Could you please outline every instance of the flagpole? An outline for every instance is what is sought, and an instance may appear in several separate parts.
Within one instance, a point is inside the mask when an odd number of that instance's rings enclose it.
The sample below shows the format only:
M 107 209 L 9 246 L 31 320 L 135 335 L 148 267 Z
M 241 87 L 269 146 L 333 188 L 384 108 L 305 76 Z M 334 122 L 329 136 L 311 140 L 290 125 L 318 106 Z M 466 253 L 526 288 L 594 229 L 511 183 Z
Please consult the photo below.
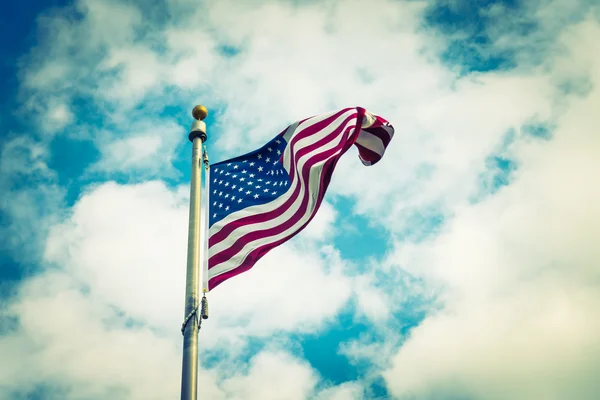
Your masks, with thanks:
M 209 113 L 205 107 L 200 105 L 193 108 L 192 114 L 196 121 L 193 122 L 188 138 L 192 143 L 192 159 L 188 232 L 187 264 L 184 321 L 182 326 L 183 340 L 182 374 L 181 383 L 181 400 L 196 400 L 198 383 L 198 358 L 199 302 L 199 297 L 200 229 L 200 217 L 202 170 L 202 153 L 203 143 L 207 140 L 206 125 L 203 121 Z

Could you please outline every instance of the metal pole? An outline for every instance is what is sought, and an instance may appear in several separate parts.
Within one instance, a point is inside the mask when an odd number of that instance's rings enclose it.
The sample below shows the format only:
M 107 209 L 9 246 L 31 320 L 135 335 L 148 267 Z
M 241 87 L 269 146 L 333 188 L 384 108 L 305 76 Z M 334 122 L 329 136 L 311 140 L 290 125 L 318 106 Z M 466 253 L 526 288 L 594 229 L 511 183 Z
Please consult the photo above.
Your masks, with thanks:
M 206 117 L 208 112 L 204 106 L 197 106 L 193 109 L 192 114 L 196 120 L 192 125 L 188 138 L 193 142 L 190 196 L 190 202 L 188 232 L 187 264 L 184 321 L 182 328 L 183 338 L 183 351 L 181 389 L 181 400 L 196 400 L 198 383 L 198 336 L 199 322 L 198 318 L 199 294 L 200 232 L 201 177 L 202 159 L 202 146 L 207 137 L 205 124 L 202 120 Z

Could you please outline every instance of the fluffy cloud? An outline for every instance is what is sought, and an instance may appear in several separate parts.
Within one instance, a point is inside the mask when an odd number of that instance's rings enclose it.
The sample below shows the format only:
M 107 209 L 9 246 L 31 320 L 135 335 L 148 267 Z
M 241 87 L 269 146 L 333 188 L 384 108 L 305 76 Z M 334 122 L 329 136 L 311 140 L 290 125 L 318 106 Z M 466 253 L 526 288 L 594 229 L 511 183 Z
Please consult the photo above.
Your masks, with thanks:
M 309 366 L 285 353 L 263 352 L 252 359 L 247 375 L 232 378 L 224 382 L 224 388 L 231 395 L 227 398 L 236 399 L 247 399 L 251 398 L 262 399 L 305 399 L 310 395 L 317 381 L 317 377 Z
M 12 361 L 0 366 L 0 395 L 7 398 L 20 398 L 39 389 L 45 398 L 82 399 L 115 398 L 142 399 L 161 399 L 178 396 L 181 349 L 179 343 L 131 320 L 90 292 L 81 292 L 81 282 L 62 272 L 50 272 L 30 281 L 20 287 L 20 300 L 9 305 L 1 314 L 3 322 L 10 321 L 18 315 L 18 324 L 3 323 L 0 347 L 4 358 Z M 283 351 L 268 349 L 251 358 L 247 372 L 240 364 L 219 365 L 212 370 L 200 369 L 200 396 L 214 399 L 302 399 L 319 392 L 317 387 L 320 377 L 308 364 Z M 337 387 L 330 387 L 321 398 L 330 398 L 328 393 L 338 393 Z M 341 392 L 349 391 L 346 387 L 340 387 Z
M 600 269 L 600 253 L 591 239 L 599 234 L 600 216 L 597 205 L 600 200 L 600 193 L 594 183 L 600 164 L 596 156 L 600 150 L 595 129 L 599 121 L 595 111 L 600 105 L 600 90 L 595 89 L 583 98 L 571 98 L 565 111 L 557 118 L 552 140 L 524 142 L 515 149 L 515 156 L 521 166 L 515 181 L 494 196 L 476 205 L 459 209 L 440 237 L 416 246 L 400 246 L 390 262 L 410 267 L 413 272 L 438 282 L 446 287 L 444 309 L 428 317 L 417 327 L 393 358 L 393 365 L 385 374 L 389 389 L 398 397 L 413 396 L 434 397 L 451 395 L 490 399 L 568 398 L 593 399 L 600 388 L 592 376 L 600 364 L 600 327 L 595 316 L 600 300 L 596 285 Z M 573 51 L 559 58 L 557 64 L 563 66 L 566 59 L 578 68 L 592 67 L 589 71 L 598 71 L 600 60 L 579 48 L 600 33 L 596 20 L 587 20 L 561 38 Z M 596 72 L 588 77 L 596 84 L 600 83 Z
M 100 160 L 89 168 L 88 173 L 105 173 L 111 175 L 119 174 L 128 176 L 132 180 L 138 181 L 158 176 L 165 178 L 180 175 L 173 169 L 173 163 L 176 158 L 176 151 L 187 139 L 184 128 L 171 122 L 142 120 L 141 122 L 121 123 L 113 131 L 103 130 L 96 133 L 94 140 L 101 153 Z

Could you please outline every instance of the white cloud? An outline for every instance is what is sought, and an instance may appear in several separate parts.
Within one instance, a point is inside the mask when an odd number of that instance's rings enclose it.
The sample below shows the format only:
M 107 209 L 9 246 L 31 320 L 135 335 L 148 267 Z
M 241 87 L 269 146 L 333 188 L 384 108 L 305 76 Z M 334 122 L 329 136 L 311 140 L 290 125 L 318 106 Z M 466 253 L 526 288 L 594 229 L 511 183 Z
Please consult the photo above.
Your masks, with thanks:
M 365 315 L 369 320 L 380 323 L 388 318 L 392 309 L 389 304 L 390 301 L 387 295 L 380 289 L 375 287 L 373 283 L 373 276 L 365 274 L 365 275 L 357 277 L 355 282 L 356 286 L 355 290 L 356 292 L 357 310 Z
M 571 98 L 567 109 L 555 121 L 556 129 L 552 140 L 523 142 L 514 151 L 521 167 L 515 181 L 496 195 L 474 206 L 459 209 L 443 234 L 427 243 L 415 246 L 401 246 L 390 261 L 410 266 L 412 271 L 436 281 L 446 288 L 444 309 L 428 317 L 417 327 L 393 358 L 393 365 L 384 375 L 393 394 L 401 398 L 407 395 L 429 397 L 451 394 L 489 399 L 571 398 L 594 399 L 600 387 L 592 375 L 600 364 L 600 325 L 595 317 L 600 301 L 596 285 L 600 269 L 600 253 L 591 238 L 598 236 L 600 192 L 594 184 L 600 165 L 596 156 L 600 150 L 594 127 L 600 122 L 594 110 L 600 106 L 600 91 L 595 89 L 584 99 Z M 599 34 L 598 25 L 587 20 L 561 38 L 574 50 L 564 56 L 577 66 L 589 64 L 600 66 L 600 59 L 591 60 L 589 51 L 582 51 L 577 47 Z M 600 84 L 595 72 L 590 78 Z M 585 55 L 580 62 L 577 54 Z
M 66 104 L 55 104 L 48 112 L 47 122 L 50 124 L 50 129 L 53 131 L 57 131 L 63 129 L 67 125 L 74 121 L 74 115 Z M 48 126 L 43 126 L 43 128 L 48 128 Z
M 282 399 L 299 400 L 308 398 L 317 382 L 318 377 L 309 365 L 282 352 L 267 352 L 256 355 L 251 361 L 247 375 L 233 377 L 224 382 L 223 387 L 228 393 L 228 399 Z
M 43 398 L 84 399 L 113 398 L 141 399 L 160 399 L 177 397 L 179 392 L 179 375 L 181 363 L 180 336 L 170 337 L 159 335 L 149 327 L 128 326 L 128 319 L 92 292 L 82 293 L 81 283 L 67 273 L 50 271 L 38 277 L 31 279 L 21 286 L 18 297 L 0 315 L 3 319 L 18 316 L 18 323 L 0 337 L 0 349 L 4 358 L 12 361 L 0 364 L 0 395 L 7 398 L 20 398 L 41 385 L 46 385 Z M 255 356 L 248 362 L 220 365 L 210 370 L 200 368 L 199 391 L 201 398 L 220 399 L 304 399 L 312 394 L 320 380 L 318 373 L 305 362 L 283 351 L 266 349 Z M 326 392 L 337 393 L 335 386 Z M 341 392 L 347 392 L 348 388 L 342 387 Z
M 329 201 L 323 201 L 316 215 L 301 233 L 303 239 L 309 239 L 322 240 L 331 237 L 335 230 L 335 221 L 338 213 Z
M 172 122 L 160 121 L 150 121 L 142 120 L 141 122 L 125 123 L 120 123 L 119 128 L 112 131 L 99 131 L 94 140 L 101 153 L 101 160 L 89 167 L 89 172 L 102 172 L 110 174 L 125 174 L 137 181 L 157 176 L 164 177 L 172 177 L 179 174 L 174 169 L 172 164 L 176 157 L 176 151 L 183 142 L 187 142 L 187 137 L 184 133 L 183 127 Z
M 0 348 L 5 359 L 10 359 L 11 363 L 3 363 L 0 386 L 6 397 L 11 393 L 27 393 L 38 385 L 46 384 L 58 390 L 63 398 L 99 398 L 124 395 L 133 399 L 174 397 L 177 393 L 178 372 L 174 367 L 179 364 L 176 348 L 171 341 L 156 336 L 146 328 L 130 329 L 125 328 L 123 319 L 116 318 L 114 311 L 98 299 L 82 293 L 78 282 L 73 280 L 68 274 L 50 271 L 40 277 L 32 279 L 21 286 L 18 299 L 2 314 L 18 316 L 18 328 L 0 337 Z
M 360 383 L 352 382 L 348 382 L 340 385 L 323 390 L 315 399 L 320 400 L 358 400 L 363 399 L 363 389 Z
M 107 70 L 114 70 L 116 74 L 114 78 L 113 82 L 109 82 L 99 90 L 108 101 L 121 101 L 128 108 L 138 103 L 146 93 L 162 83 L 160 79 L 163 67 L 159 61 L 155 52 L 144 47 L 138 46 L 130 46 L 123 48 L 118 48 L 111 51 L 100 67 Z M 127 85 L 123 85 L 122 82 L 127 82 Z
M 45 254 L 46 260 L 63 268 L 90 288 L 94 297 L 106 303 L 114 305 L 131 317 L 162 329 L 171 329 L 175 332 L 180 320 L 180 307 L 183 297 L 177 296 L 184 287 L 184 278 L 186 242 L 187 198 L 184 189 L 172 193 L 162 183 L 150 182 L 135 186 L 120 186 L 113 183 L 106 183 L 85 194 L 74 207 L 71 217 L 51 230 Z

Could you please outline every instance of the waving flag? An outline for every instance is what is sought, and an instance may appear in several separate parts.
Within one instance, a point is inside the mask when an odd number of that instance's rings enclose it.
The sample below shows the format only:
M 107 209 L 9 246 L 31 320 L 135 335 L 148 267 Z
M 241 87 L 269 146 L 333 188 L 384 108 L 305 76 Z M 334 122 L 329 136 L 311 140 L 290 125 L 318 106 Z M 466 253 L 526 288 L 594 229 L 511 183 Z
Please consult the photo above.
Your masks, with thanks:
M 372 165 L 379 161 L 393 136 L 394 129 L 385 119 L 374 115 L 361 108 L 347 108 L 336 112 L 312 117 L 292 124 L 261 148 L 245 155 L 211 165 L 209 188 L 208 278 L 210 290 L 224 281 L 249 269 L 271 249 L 287 241 L 303 229 L 315 215 L 325 194 L 337 161 L 354 144 L 358 149 L 359 157 L 364 165 Z

